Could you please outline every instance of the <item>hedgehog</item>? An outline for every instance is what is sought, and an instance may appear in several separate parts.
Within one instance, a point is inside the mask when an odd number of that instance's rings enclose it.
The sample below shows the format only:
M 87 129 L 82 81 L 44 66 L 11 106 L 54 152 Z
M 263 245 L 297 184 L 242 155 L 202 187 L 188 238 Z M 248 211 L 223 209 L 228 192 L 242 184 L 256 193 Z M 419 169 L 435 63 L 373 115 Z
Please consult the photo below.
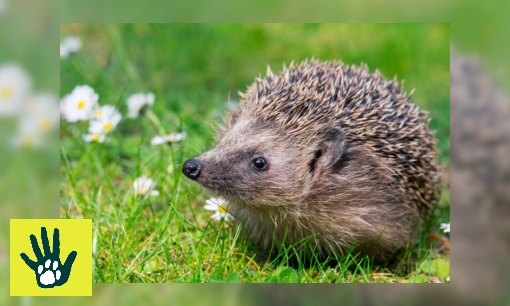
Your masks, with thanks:
M 241 96 L 239 108 L 231 112 L 219 130 L 216 145 L 210 150 L 185 162 L 181 172 L 214 196 L 222 197 L 228 201 L 228 210 L 242 226 L 247 237 L 265 250 L 280 249 L 306 242 L 306 247 L 300 247 L 299 253 L 321 257 L 344 256 L 350 252 L 384 259 L 397 250 L 407 247 L 417 236 L 418 224 L 430 216 L 438 191 L 438 164 L 434 133 L 427 128 L 430 120 L 428 113 L 419 109 L 404 90 L 401 82 L 384 78 L 378 70 L 370 74 L 367 65 L 348 65 L 340 61 L 323 62 L 314 59 L 286 67 L 276 76 L 268 65 L 266 78 L 259 77 Z

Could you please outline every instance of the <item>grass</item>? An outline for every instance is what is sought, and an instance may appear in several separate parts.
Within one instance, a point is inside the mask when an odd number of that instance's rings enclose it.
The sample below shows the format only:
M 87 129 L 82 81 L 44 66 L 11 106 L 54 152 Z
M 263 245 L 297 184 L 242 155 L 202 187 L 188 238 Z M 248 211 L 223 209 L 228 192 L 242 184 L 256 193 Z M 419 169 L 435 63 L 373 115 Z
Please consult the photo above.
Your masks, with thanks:
M 284 62 L 299 61 L 314 56 L 322 60 L 340 59 L 348 63 L 367 63 L 371 70 L 378 68 L 386 76 L 404 78 L 406 91 L 417 88 L 412 100 L 432 114 L 431 128 L 437 131 L 440 160 L 446 170 L 449 164 L 449 25 L 353 25 L 332 24 L 282 25 L 278 24 L 216 25 L 90 25 L 70 24 L 61 26 L 61 36 L 76 35 L 82 38 L 84 45 L 81 51 L 61 61 L 61 97 L 78 85 L 91 85 L 100 96 L 99 103 L 117 105 L 124 117 L 107 143 L 86 143 L 81 139 L 88 126 L 87 122 L 71 123 L 61 121 L 61 218 L 93 218 L 93 237 L 97 243 L 94 255 L 94 280 L 101 283 L 140 282 L 296 282 L 306 283 L 357 282 L 444 282 L 449 272 L 449 251 L 438 229 L 440 223 L 449 221 L 449 187 L 447 182 L 432 217 L 423 227 L 419 241 L 393 260 L 382 264 L 352 254 L 327 260 L 312 259 L 306 262 L 299 256 L 291 256 L 295 248 L 269 256 L 260 253 L 250 242 L 241 237 L 242 228 L 233 224 L 211 220 L 211 212 L 203 209 L 207 195 L 195 185 L 184 178 L 180 171 L 183 161 L 213 147 L 214 127 L 228 110 L 228 101 L 238 100 L 237 91 L 242 91 L 270 65 L 275 73 Z M 126 98 L 133 93 L 149 91 L 156 93 L 156 101 L 150 114 L 134 119 L 127 118 Z M 133 195 L 133 180 L 143 174 L 155 179 L 159 196 Z M 159 134 L 183 131 L 187 133 L 187 140 L 171 145 L 150 147 L 150 139 Z

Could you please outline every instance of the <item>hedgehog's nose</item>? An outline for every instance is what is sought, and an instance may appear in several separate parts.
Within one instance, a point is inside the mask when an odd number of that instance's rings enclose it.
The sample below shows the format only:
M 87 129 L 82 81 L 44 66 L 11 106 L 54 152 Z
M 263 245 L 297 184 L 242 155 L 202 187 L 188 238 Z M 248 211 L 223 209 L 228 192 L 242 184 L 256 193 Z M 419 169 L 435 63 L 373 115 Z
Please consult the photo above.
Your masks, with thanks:
M 200 172 L 202 168 L 202 164 L 199 160 L 195 159 L 190 159 L 185 162 L 183 166 L 182 171 L 187 177 L 193 180 L 196 180 L 200 174 Z

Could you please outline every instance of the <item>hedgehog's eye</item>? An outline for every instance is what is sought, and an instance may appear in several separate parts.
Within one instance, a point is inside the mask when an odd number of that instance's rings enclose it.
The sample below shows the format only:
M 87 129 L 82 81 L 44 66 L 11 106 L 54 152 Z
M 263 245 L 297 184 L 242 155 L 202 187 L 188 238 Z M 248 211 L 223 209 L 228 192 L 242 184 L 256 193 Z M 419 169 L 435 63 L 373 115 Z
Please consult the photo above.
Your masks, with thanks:
M 263 170 L 267 168 L 267 162 L 264 158 L 260 157 L 258 157 L 253 160 L 251 164 L 256 170 Z

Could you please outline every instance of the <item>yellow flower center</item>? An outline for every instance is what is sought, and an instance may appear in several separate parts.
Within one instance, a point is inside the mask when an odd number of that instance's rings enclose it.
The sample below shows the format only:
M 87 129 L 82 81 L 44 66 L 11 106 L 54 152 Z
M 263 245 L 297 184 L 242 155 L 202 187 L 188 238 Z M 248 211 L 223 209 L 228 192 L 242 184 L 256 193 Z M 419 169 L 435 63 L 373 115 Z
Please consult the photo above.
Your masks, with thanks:
M 91 137 L 93 141 L 98 141 L 99 139 L 99 134 L 92 134 Z
M 44 132 L 48 132 L 51 128 L 52 126 L 51 121 L 47 119 L 43 119 L 39 124 L 40 129 Z
M 34 143 L 34 137 L 30 135 L 24 135 L 21 140 L 21 144 L 24 146 L 32 146 Z
M 108 132 L 108 130 L 109 132 L 111 128 L 111 124 L 110 123 L 106 123 L 104 126 L 104 130 Z
M 38 104 L 37 101 L 33 100 L 31 100 L 28 102 L 27 109 L 28 111 L 32 111 L 36 110 Z
M 101 110 L 96 110 L 95 112 L 95 116 L 98 117 L 101 115 Z
M 218 211 L 221 213 L 226 213 L 227 211 L 226 207 L 222 205 L 219 205 L 218 207 Z
M 79 101 L 77 106 L 79 110 L 80 109 L 81 109 L 85 106 L 85 102 L 83 101 Z
M 12 87 L 6 86 L 0 90 L 0 97 L 3 99 L 7 99 L 11 98 L 13 94 L 13 90 Z

